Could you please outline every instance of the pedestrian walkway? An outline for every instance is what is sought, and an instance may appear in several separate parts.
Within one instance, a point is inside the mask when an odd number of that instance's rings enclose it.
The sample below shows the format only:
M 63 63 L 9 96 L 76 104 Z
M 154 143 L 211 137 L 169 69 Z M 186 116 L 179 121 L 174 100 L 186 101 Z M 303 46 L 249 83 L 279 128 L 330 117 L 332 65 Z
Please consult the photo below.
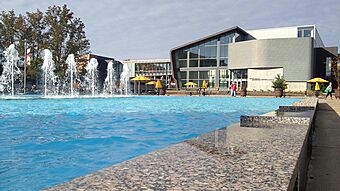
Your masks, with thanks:
M 319 100 L 319 103 L 316 115 L 315 127 L 315 131 L 313 137 L 312 153 L 311 160 L 309 165 L 308 174 L 307 191 L 321 190 L 324 191 L 329 190 L 333 191 L 340 190 L 340 116 L 340 100 L 332 100 L 329 99 L 325 100 Z

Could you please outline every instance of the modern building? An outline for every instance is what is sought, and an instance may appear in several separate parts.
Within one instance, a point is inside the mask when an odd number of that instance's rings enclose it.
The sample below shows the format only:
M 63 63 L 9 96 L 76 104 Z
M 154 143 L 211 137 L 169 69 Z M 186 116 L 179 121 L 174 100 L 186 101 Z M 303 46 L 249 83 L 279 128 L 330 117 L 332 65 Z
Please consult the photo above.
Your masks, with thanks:
M 252 30 L 244 30 L 236 26 L 174 48 L 170 51 L 171 61 L 174 77 L 178 82 L 177 86 L 181 88 L 186 82 L 191 81 L 201 85 L 203 80 L 207 81 L 210 88 L 228 89 L 232 81 L 236 81 L 239 87 L 247 87 L 247 91 L 258 90 L 271 90 L 272 82 L 277 75 L 284 76 L 288 84 L 288 91 L 305 91 L 307 85 L 306 81 L 314 77 L 326 77 L 326 59 L 337 55 L 337 47 L 330 49 L 325 47 L 317 30 L 315 25 L 305 25 L 299 26 L 275 28 Z
M 122 63 L 128 65 L 129 71 L 129 77 L 132 78 L 136 76 L 145 76 L 149 78 L 154 80 L 158 79 L 162 79 L 166 84 L 170 84 L 172 77 L 172 69 L 170 59 L 159 59 L 139 60 L 134 60 L 126 59 L 128 60 L 123 60 Z
M 85 74 L 86 71 L 85 70 L 86 65 L 89 63 L 91 58 L 96 58 L 98 62 L 98 76 L 100 89 L 102 89 L 104 81 L 107 76 L 107 70 L 108 62 L 112 61 L 114 63 L 113 66 L 115 72 L 117 76 L 116 75 L 117 83 L 118 83 L 120 79 L 120 74 L 121 74 L 123 70 L 123 66 L 121 62 L 118 61 L 113 58 L 109 57 L 101 56 L 94 54 L 84 54 L 86 55 L 82 55 L 77 61 L 77 68 L 81 73 Z M 117 86 L 119 85 L 117 84 L 116 84 Z

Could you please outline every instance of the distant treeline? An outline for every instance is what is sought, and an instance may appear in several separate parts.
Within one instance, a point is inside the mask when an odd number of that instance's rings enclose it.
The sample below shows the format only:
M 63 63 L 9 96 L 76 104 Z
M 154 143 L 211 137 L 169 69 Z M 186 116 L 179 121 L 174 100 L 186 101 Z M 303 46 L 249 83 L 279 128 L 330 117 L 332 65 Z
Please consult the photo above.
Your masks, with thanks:
M 44 12 L 40 11 L 39 9 L 34 12 L 26 12 L 26 15 L 16 15 L 14 11 L 2 11 L 0 14 L 0 49 L 1 53 L 11 44 L 15 44 L 21 58 L 24 58 L 25 48 L 25 41 L 27 48 L 30 48 L 30 65 L 27 69 L 28 79 L 36 79 L 40 70 L 40 67 L 43 61 L 41 55 L 42 50 L 47 48 L 51 50 L 56 67 L 56 72 L 59 77 L 63 79 L 66 70 L 65 61 L 68 54 L 74 54 L 76 58 L 83 54 L 89 53 L 90 44 L 85 34 L 85 25 L 79 18 L 75 17 L 73 12 L 65 5 L 63 6 L 51 6 Z

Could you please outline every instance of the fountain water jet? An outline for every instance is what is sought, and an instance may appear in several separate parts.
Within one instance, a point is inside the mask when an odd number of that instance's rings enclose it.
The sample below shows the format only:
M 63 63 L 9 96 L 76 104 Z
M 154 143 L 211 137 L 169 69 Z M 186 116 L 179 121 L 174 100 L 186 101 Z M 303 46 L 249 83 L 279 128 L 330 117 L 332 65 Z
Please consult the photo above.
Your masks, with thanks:
M 11 92 L 11 96 L 14 96 L 14 88 L 15 90 L 14 84 L 15 80 L 19 79 L 20 77 L 21 72 L 17 65 L 19 59 L 17 50 L 15 49 L 15 45 L 13 44 L 11 44 L 4 52 L 5 57 L 6 61 L 3 65 L 3 70 L 2 74 L 0 78 L 0 84 L 2 84 L 2 88 L 4 92 L 6 89 L 9 93 L 9 91 Z
M 70 79 L 70 95 L 73 96 L 74 96 L 74 83 L 76 79 L 77 81 L 77 74 L 76 63 L 74 58 L 74 54 L 69 54 L 66 60 L 66 65 L 67 63 L 68 67 L 66 71 L 66 80 Z
M 104 93 L 109 93 L 107 94 L 113 95 L 113 90 L 114 92 L 113 88 L 115 84 L 116 78 L 115 74 L 116 74 L 115 68 L 113 66 L 113 61 L 109 61 L 107 68 L 107 76 L 104 83 Z
M 51 85 L 51 89 L 54 94 L 55 84 L 57 78 L 54 72 L 55 68 L 54 62 L 52 58 L 52 54 L 50 50 L 46 49 L 44 51 L 44 59 L 42 67 L 42 69 L 44 72 L 44 95 L 47 96 L 48 86 Z
M 97 69 L 98 65 L 98 62 L 96 58 L 91 58 L 89 63 L 87 64 L 86 68 L 85 68 L 87 72 L 85 77 L 85 81 L 87 85 L 88 83 L 89 89 L 91 92 L 92 96 L 95 96 L 96 87 L 98 71 Z
M 125 93 L 125 95 L 128 95 L 130 87 L 129 76 L 129 69 L 128 64 L 124 64 L 123 66 L 123 70 L 120 76 L 120 88 L 121 94 L 123 94 L 123 90 Z M 124 91 L 123 88 L 123 86 L 124 87 Z

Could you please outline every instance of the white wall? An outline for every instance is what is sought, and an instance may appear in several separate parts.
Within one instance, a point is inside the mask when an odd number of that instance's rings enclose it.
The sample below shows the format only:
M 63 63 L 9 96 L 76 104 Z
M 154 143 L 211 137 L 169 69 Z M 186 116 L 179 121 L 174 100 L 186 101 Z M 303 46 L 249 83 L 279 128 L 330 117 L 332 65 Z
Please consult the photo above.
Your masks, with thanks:
M 275 90 L 272 87 L 272 81 L 274 81 L 278 73 L 281 77 L 283 74 L 283 68 L 268 68 L 264 69 L 248 69 L 248 83 L 247 90 L 250 91 L 256 90 L 257 91 L 262 91 L 260 90 L 266 91 L 268 90 L 273 91 Z M 288 84 L 286 91 L 297 92 L 305 91 L 307 86 L 307 82 L 301 82 L 287 81 L 287 86 Z
M 264 69 L 248 69 L 248 83 L 247 90 L 250 91 L 256 90 L 257 91 L 263 90 L 265 91 L 269 90 L 273 91 L 274 90 L 272 87 L 272 82 L 278 74 L 281 76 L 283 75 L 283 68 L 268 68 Z
M 248 33 L 257 39 L 264 39 L 283 38 L 297 38 L 297 27 L 283 27 L 281 28 L 272 28 L 264 29 L 250 30 L 246 30 Z

